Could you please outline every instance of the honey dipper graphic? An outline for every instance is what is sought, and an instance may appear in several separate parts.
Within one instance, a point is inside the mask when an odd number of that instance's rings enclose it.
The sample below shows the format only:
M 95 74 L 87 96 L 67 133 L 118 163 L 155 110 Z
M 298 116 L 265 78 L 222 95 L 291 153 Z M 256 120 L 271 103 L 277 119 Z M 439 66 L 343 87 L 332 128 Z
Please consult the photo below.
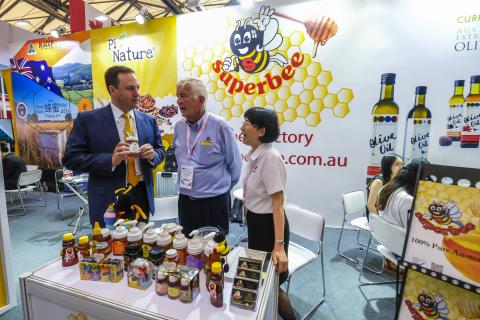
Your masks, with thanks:
M 306 21 L 294 18 L 288 15 L 279 12 L 275 12 L 274 15 L 302 24 L 305 26 L 307 33 L 314 41 L 314 50 L 313 57 L 316 56 L 319 43 L 323 46 L 326 44 L 329 39 L 336 35 L 338 28 L 336 22 L 332 19 L 328 17 L 323 17 L 320 19 L 310 19 Z

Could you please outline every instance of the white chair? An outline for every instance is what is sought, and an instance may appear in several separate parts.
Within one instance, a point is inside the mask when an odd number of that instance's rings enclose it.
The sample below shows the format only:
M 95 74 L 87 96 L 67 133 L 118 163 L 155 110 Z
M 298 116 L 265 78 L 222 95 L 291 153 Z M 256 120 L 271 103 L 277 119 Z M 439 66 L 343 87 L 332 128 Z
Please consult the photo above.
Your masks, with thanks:
M 379 244 L 376 246 L 378 251 L 388 260 L 396 264 L 397 268 L 397 277 L 396 281 L 366 282 L 362 282 L 363 268 L 359 275 L 360 286 L 388 284 L 396 283 L 397 286 L 396 291 L 398 295 L 399 269 L 399 259 L 396 258 L 402 256 L 406 234 L 406 230 L 398 226 L 389 223 L 383 219 L 377 214 L 371 214 L 369 224 L 372 236 Z M 364 261 L 366 261 L 369 251 L 369 246 L 365 253 Z
M 352 257 L 347 255 L 340 250 L 341 243 L 346 223 L 347 224 L 354 228 L 357 232 L 357 243 L 366 248 L 368 244 L 361 243 L 359 239 L 361 231 L 369 233 L 370 229 L 366 215 L 366 199 L 363 191 L 359 190 L 351 192 L 342 195 L 342 202 L 344 210 L 344 213 L 342 225 L 337 245 L 337 254 L 342 257 L 356 264 L 359 262 Z M 364 261 L 364 267 L 375 273 L 383 273 L 383 263 L 381 269 L 374 269 L 366 266 Z M 358 215 L 360 212 L 360 217 L 352 218 L 352 216 Z M 370 243 L 371 236 L 368 234 L 369 239 L 368 243 Z
M 154 197 L 155 207 L 155 214 L 150 217 L 150 221 L 157 221 L 171 219 L 176 219 L 178 223 L 178 196 L 172 196 L 168 197 Z
M 170 197 L 178 195 L 178 191 L 176 186 L 177 180 L 177 172 L 170 173 L 158 172 L 156 176 L 156 189 L 155 196 L 158 197 Z
M 248 231 L 246 221 L 246 211 L 244 210 L 243 203 L 244 198 L 243 193 L 243 188 L 233 190 L 232 194 L 234 198 L 239 200 L 242 201 L 242 220 L 241 224 L 242 228 L 242 232 L 236 239 L 234 244 L 232 245 L 237 245 L 242 242 L 246 241 L 248 238 Z
M 38 200 L 43 200 L 43 205 L 40 206 L 46 206 L 45 198 L 42 190 L 40 181 L 42 176 L 42 169 L 37 169 L 37 170 L 22 172 L 19 177 L 17 183 L 17 189 L 5 190 L 6 195 L 8 193 L 13 194 L 18 193 L 21 202 L 21 206 L 23 210 L 23 216 L 26 211 L 24 200 L 22 196 L 22 192 L 33 191 L 36 187 L 41 194 L 41 199 Z
M 295 234 L 303 238 L 317 242 L 317 247 L 316 253 L 294 242 L 290 241 L 288 251 L 288 265 L 290 273 L 287 282 L 287 295 L 294 274 L 307 265 L 314 262 L 319 258 L 321 263 L 321 280 L 323 288 L 320 299 L 301 319 L 306 319 L 310 318 L 317 308 L 324 302 L 326 289 L 325 284 L 324 264 L 323 253 L 323 238 L 325 222 L 324 216 L 291 204 L 287 204 L 285 208 L 286 215 L 288 219 L 290 228 L 290 232 Z M 316 277 L 317 273 L 311 276 Z
M 66 192 L 60 189 L 59 181 L 64 178 L 64 169 L 59 169 L 55 171 L 55 188 L 57 204 L 57 212 L 61 219 L 65 218 L 64 217 L 65 210 L 64 209 L 64 198 L 69 197 L 75 196 L 76 195 L 72 192 Z

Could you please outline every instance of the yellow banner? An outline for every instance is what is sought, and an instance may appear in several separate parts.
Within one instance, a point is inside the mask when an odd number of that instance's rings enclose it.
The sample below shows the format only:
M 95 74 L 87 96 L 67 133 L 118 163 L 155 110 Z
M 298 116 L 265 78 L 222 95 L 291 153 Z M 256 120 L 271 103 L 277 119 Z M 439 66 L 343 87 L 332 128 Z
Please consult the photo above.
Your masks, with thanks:
M 175 96 L 175 87 L 177 76 L 176 32 L 176 17 L 171 17 L 160 19 L 152 20 L 143 25 L 134 23 L 115 27 L 94 30 L 91 34 L 92 64 L 95 103 L 97 107 L 106 105 L 110 98 L 104 83 L 104 73 L 111 65 L 126 65 L 134 70 L 140 83 L 140 91 L 143 97 L 142 101 L 148 102 L 155 105 L 161 103 L 161 99 L 170 94 Z

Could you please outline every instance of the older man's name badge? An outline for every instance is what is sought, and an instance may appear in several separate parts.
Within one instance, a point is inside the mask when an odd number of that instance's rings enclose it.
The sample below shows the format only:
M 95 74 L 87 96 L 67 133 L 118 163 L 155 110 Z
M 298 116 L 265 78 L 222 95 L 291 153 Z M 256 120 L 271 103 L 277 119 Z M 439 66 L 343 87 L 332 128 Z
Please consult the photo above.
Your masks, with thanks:
M 181 167 L 180 174 L 180 187 L 183 188 L 188 189 L 192 189 L 193 180 L 193 176 L 194 170 L 193 166 L 182 165 Z

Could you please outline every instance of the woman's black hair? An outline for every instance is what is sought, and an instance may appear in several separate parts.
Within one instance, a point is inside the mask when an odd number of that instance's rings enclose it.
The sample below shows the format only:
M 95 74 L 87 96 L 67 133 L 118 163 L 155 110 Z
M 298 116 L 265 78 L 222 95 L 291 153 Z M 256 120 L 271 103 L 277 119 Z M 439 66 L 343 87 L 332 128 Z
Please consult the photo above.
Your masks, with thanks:
M 424 158 L 415 158 L 410 161 L 403 167 L 399 171 L 396 176 L 381 189 L 378 200 L 377 207 L 379 210 L 383 210 L 386 208 L 388 200 L 394 191 L 400 188 L 404 188 L 408 194 L 413 196 L 416 181 L 418 170 L 421 164 L 429 164 L 428 160 Z
M 401 156 L 394 154 L 392 155 L 387 155 L 382 158 L 381 163 L 381 167 L 384 184 L 391 180 L 392 173 L 392 169 L 391 171 L 392 166 L 397 159 L 401 159 Z
M 265 128 L 265 134 L 258 139 L 263 143 L 271 143 L 277 140 L 280 134 L 280 128 L 278 118 L 276 112 L 272 110 L 261 107 L 254 107 L 249 109 L 245 112 L 244 117 L 254 126 L 258 129 Z

